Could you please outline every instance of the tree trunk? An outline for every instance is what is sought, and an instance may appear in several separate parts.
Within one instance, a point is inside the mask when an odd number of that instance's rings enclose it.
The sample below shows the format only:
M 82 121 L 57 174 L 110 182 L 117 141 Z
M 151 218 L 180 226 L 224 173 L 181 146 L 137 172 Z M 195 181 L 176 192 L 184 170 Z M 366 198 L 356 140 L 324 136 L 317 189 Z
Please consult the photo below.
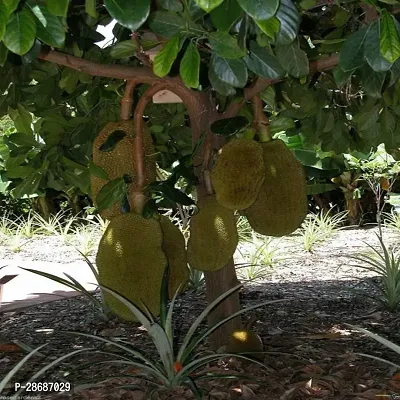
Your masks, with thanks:
M 44 219 L 48 221 L 50 218 L 51 214 L 55 213 L 55 209 L 54 205 L 51 200 L 49 200 L 47 196 L 42 196 L 35 198 L 33 201 L 33 206 L 36 210 Z
M 209 185 L 206 181 L 204 175 L 204 171 L 210 167 L 210 150 L 220 148 L 223 144 L 223 140 L 212 135 L 210 131 L 210 125 L 216 119 L 217 113 L 209 98 L 203 97 L 202 102 L 185 102 L 190 116 L 191 125 L 193 132 L 193 145 L 196 145 L 202 133 L 207 132 L 207 136 L 203 144 L 201 154 L 194 158 L 194 162 L 196 173 L 199 179 L 199 184 L 196 189 L 198 201 L 208 195 Z M 224 293 L 238 284 L 233 258 L 223 269 L 213 272 L 205 272 L 206 293 L 207 303 L 209 304 Z M 208 317 L 208 326 L 211 326 L 241 309 L 240 301 L 238 291 L 223 301 Z M 226 344 L 229 337 L 233 330 L 240 329 L 242 326 L 241 316 L 233 319 L 227 323 L 216 329 L 209 339 L 209 345 L 212 350 L 216 350 L 220 347 Z
M 358 225 L 360 221 L 360 203 L 359 199 L 355 199 L 351 198 L 348 196 L 346 196 L 346 208 L 348 212 L 347 216 L 349 221 L 351 225 Z
M 70 208 L 73 215 L 76 216 L 81 212 L 80 200 L 78 195 L 73 195 L 68 197 L 68 201 L 69 207 Z

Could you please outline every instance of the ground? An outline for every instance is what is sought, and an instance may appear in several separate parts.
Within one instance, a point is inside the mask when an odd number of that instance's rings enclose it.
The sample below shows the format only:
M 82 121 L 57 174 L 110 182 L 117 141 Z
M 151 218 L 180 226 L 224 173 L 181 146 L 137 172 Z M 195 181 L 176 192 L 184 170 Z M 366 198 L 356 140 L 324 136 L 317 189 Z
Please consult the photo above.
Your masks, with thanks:
M 369 275 L 350 257 L 371 251 L 366 243 L 378 247 L 377 228 L 358 228 L 339 231 L 331 238 L 315 247 L 311 253 L 302 249 L 302 238 L 297 234 L 273 242 L 275 263 L 263 270 L 264 276 L 256 281 L 245 283 L 241 295 L 244 306 L 253 305 L 266 300 L 287 299 L 282 302 L 264 306 L 256 311 L 257 321 L 253 328 L 261 337 L 265 346 L 264 368 L 233 359 L 226 359 L 208 368 L 219 373 L 242 372 L 250 379 L 217 380 L 205 381 L 203 385 L 207 399 L 227 399 L 244 398 L 293 400 L 312 399 L 375 399 L 400 397 L 400 379 L 395 369 L 379 361 L 361 356 L 356 353 L 370 354 L 399 364 L 399 355 L 352 329 L 345 324 L 357 325 L 379 334 L 396 343 L 400 343 L 400 311 L 390 312 L 380 309 L 377 303 L 365 295 L 375 294 L 365 280 Z M 25 354 L 18 346 L 2 346 L 16 340 L 31 347 L 48 343 L 39 356 L 32 359 L 13 381 L 23 381 L 36 370 L 69 351 L 86 347 L 94 347 L 108 351 L 113 350 L 90 338 L 78 337 L 65 331 L 77 331 L 109 338 L 124 338 L 147 355 L 156 356 L 143 328 L 135 324 L 114 320 L 103 322 L 84 298 L 76 297 L 35 306 L 22 310 L 0 314 L 0 376 L 8 372 Z M 64 379 L 75 384 L 91 381 L 99 382 L 110 376 L 117 375 L 115 379 L 96 388 L 87 389 L 69 397 L 53 395 L 40 398 L 107 399 L 143 399 L 146 387 L 143 381 L 131 377 L 134 371 L 118 366 L 98 363 L 108 356 L 91 351 L 68 361 L 59 368 L 47 373 L 39 381 Z M 16 255 L 2 247 L 3 259 L 38 260 L 58 262 L 58 269 L 80 256 L 69 246 L 62 246 L 57 237 L 46 237 L 46 247 L 43 239 L 34 239 Z M 190 324 L 205 306 L 205 295 L 200 291 L 186 291 L 179 299 L 174 316 L 178 332 L 185 333 Z M 187 399 L 192 397 L 188 390 L 179 389 L 171 394 L 156 392 L 152 398 L 166 398 Z M 248 243 L 242 243 L 236 257 L 238 264 L 248 259 L 248 254 L 254 251 Z M 384 233 L 387 244 L 395 244 L 400 236 L 399 232 L 385 229 Z M 121 389 L 122 382 L 135 385 L 135 389 Z

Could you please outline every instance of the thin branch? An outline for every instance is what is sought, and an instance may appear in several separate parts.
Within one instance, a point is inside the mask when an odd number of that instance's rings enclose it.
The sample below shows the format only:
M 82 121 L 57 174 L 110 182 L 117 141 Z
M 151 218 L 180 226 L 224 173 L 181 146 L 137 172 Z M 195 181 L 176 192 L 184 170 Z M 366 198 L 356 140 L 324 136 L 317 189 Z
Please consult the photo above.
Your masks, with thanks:
M 140 40 L 140 36 L 138 32 L 135 32 L 132 34 L 132 38 L 136 44 L 137 48 L 137 52 L 136 56 L 143 64 L 144 65 L 150 68 L 152 68 L 152 63 L 149 56 L 144 52 L 143 47 Z
M 112 64 L 102 64 L 97 62 L 84 59 L 67 54 L 52 50 L 48 51 L 42 51 L 38 58 L 42 60 L 51 62 L 94 76 L 106 77 L 110 78 L 127 80 L 136 79 L 141 83 L 146 83 L 151 84 L 162 81 L 168 80 L 172 82 L 181 80 L 176 78 L 160 78 L 156 76 L 150 68 L 144 67 L 135 67 Z
M 134 151 L 135 169 L 136 175 L 133 202 L 132 207 L 139 213 L 144 204 L 137 199 L 143 198 L 143 191 L 146 179 L 146 173 L 144 159 L 145 155 L 143 146 L 144 142 L 143 138 L 144 134 L 144 123 L 143 118 L 144 112 L 147 106 L 152 100 L 153 96 L 161 90 L 165 89 L 165 83 L 158 83 L 146 90 L 139 100 L 134 112 L 135 142 L 135 153 Z
M 137 80 L 133 79 L 134 80 L 129 80 L 126 85 L 124 95 L 121 100 L 120 119 L 123 120 L 128 120 L 131 118 L 131 114 L 133 105 L 133 93 L 137 84 Z
M 253 126 L 256 130 L 259 137 L 262 142 L 267 142 L 272 140 L 272 136 L 270 130 L 270 122 L 263 109 L 263 102 L 259 96 L 255 96 L 252 98 L 253 114 L 254 117 L 253 122 Z
M 248 101 L 268 87 L 284 80 L 283 78 L 281 79 L 270 80 L 272 79 L 259 78 L 250 86 L 244 90 L 244 95 L 243 99 L 239 102 L 231 103 L 223 115 L 223 118 L 231 118 L 237 115 L 240 110 L 246 103 Z M 324 71 L 329 70 L 333 68 L 338 64 L 339 56 L 335 54 L 328 57 L 326 57 L 316 60 L 310 61 L 310 72 Z

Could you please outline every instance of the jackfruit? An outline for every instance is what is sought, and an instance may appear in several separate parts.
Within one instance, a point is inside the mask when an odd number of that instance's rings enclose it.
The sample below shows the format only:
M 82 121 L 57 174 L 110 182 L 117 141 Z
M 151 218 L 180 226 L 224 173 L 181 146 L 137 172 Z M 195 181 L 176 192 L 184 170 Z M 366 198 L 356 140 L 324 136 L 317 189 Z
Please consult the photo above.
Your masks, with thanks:
M 93 163 L 104 169 L 110 180 L 116 179 L 128 174 L 132 179 L 132 183 L 128 184 L 128 194 L 134 188 L 135 166 L 134 152 L 135 146 L 135 133 L 132 119 L 127 121 L 109 122 L 96 138 L 93 144 Z M 145 169 L 146 167 L 146 185 L 156 180 L 156 162 L 149 156 L 155 152 L 150 132 L 145 128 L 144 133 Z M 115 130 L 122 130 L 127 135 L 120 140 L 112 151 L 106 152 L 100 150 L 100 147 Z M 96 198 L 100 190 L 108 182 L 96 176 L 91 175 L 91 191 L 94 204 L 96 205 Z M 102 211 L 101 214 L 103 218 L 111 219 L 120 213 L 120 204 L 115 203 L 108 209 Z
M 259 335 L 254 332 L 245 329 L 239 330 L 233 332 L 230 336 L 228 345 L 224 348 L 225 352 L 234 354 L 241 353 L 249 353 L 244 355 L 250 358 L 254 358 L 260 361 L 264 360 L 264 355 L 260 353 L 262 353 L 264 349 L 263 343 Z
M 274 140 L 270 142 L 262 143 L 265 166 L 265 178 L 261 188 L 257 199 L 252 206 L 245 210 L 245 214 L 251 227 L 257 232 L 263 235 L 274 236 L 283 236 L 291 233 L 297 229 L 305 219 L 308 209 L 308 202 L 306 192 L 306 181 L 303 167 L 282 140 Z
M 199 205 L 200 212 L 193 216 L 190 223 L 190 237 L 188 243 L 187 253 L 189 265 L 193 268 L 202 271 L 215 271 L 224 267 L 229 261 L 235 252 L 238 242 L 238 235 L 236 225 L 236 220 L 233 211 L 226 208 L 219 204 L 214 196 L 209 196 L 202 200 Z
M 184 237 L 178 227 L 174 225 L 172 221 L 167 217 L 161 215 L 159 220 L 163 235 L 162 248 L 167 258 L 170 270 L 169 281 L 169 295 L 171 299 L 174 296 L 179 287 L 181 286 L 180 292 L 182 292 L 185 288 L 189 278 L 189 270 L 187 265 L 187 261 L 185 241 Z
M 211 173 L 211 178 L 218 202 L 225 207 L 234 210 L 241 210 L 250 207 L 256 200 L 265 176 L 265 168 L 263 158 L 263 149 L 260 143 L 250 140 L 234 138 L 221 148 L 216 161 Z
M 167 263 L 167 258 L 163 250 L 163 234 L 159 221 L 152 218 L 146 219 L 136 213 L 126 213 L 117 216 L 111 220 L 100 241 L 96 258 L 96 262 L 99 273 L 99 283 L 119 293 L 128 299 L 143 311 L 142 301 L 154 316 L 158 315 L 160 310 L 160 297 L 162 280 Z M 126 320 L 135 321 L 136 319 L 129 309 L 111 294 L 104 292 L 105 302 L 113 313 Z

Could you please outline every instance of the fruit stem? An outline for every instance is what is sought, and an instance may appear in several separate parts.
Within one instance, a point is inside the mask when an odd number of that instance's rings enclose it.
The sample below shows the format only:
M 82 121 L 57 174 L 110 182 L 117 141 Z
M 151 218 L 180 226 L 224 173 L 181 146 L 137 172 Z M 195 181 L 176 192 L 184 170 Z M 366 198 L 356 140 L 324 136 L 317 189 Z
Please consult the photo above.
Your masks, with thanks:
M 165 89 L 166 83 L 159 83 L 152 86 L 145 91 L 138 102 L 134 112 L 135 144 L 134 152 L 135 172 L 136 176 L 135 183 L 135 187 L 130 198 L 130 203 L 131 209 L 140 214 L 142 213 L 146 198 L 143 193 L 146 179 L 146 173 L 144 160 L 145 156 L 143 147 L 144 125 L 143 117 L 145 109 L 155 94 L 164 89 Z
M 259 96 L 255 96 L 252 98 L 253 112 L 253 116 L 254 116 L 252 125 L 257 132 L 260 142 L 267 142 L 272 141 L 272 136 L 270 130 L 270 123 L 268 118 L 263 110 L 263 102 Z
M 243 135 L 243 139 L 249 140 L 253 140 L 256 134 L 256 132 L 254 128 L 247 128 Z
M 132 110 L 133 104 L 133 93 L 137 84 L 137 80 L 133 79 L 128 81 L 127 82 L 125 89 L 124 95 L 121 100 L 120 119 L 123 120 L 129 120 L 131 117 Z

